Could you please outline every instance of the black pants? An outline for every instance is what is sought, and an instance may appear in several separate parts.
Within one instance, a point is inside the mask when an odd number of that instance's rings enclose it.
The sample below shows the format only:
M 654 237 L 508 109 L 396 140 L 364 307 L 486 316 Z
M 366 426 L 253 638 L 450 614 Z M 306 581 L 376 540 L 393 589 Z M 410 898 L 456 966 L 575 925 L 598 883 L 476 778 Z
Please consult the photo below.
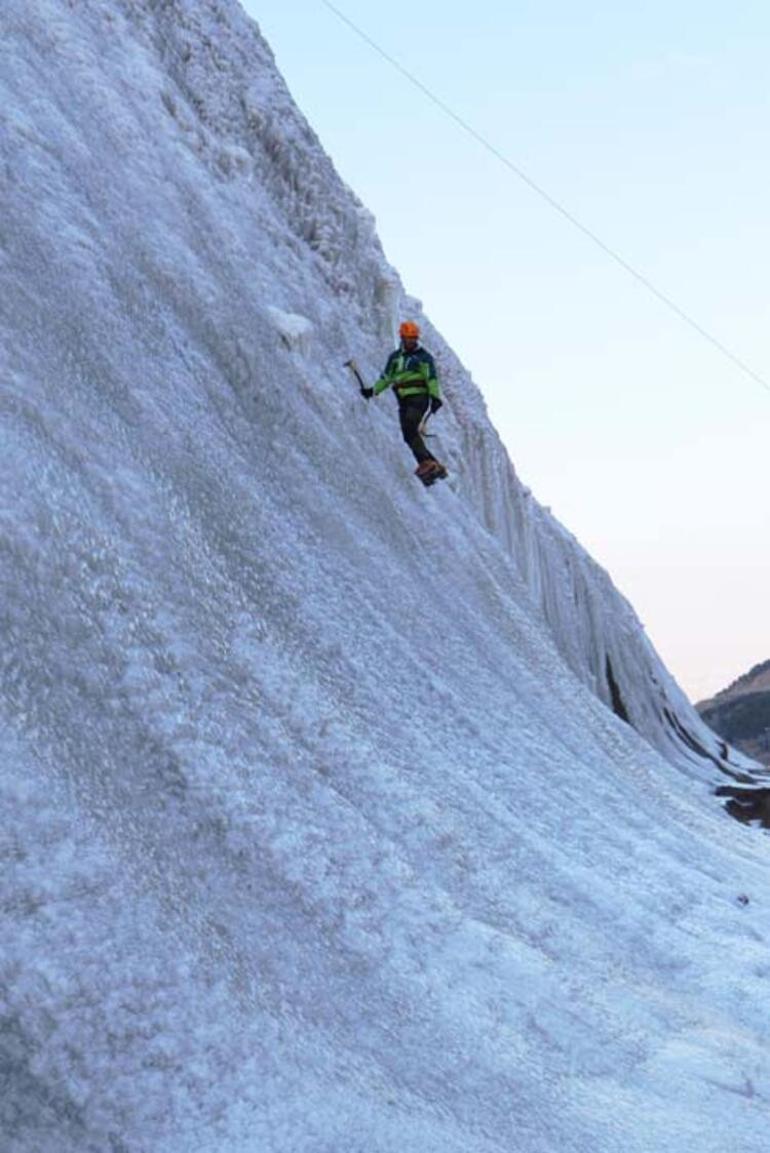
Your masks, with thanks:
M 430 408 L 430 397 L 418 395 L 399 400 L 399 416 L 402 435 L 418 463 L 436 459 L 427 448 L 418 428 Z

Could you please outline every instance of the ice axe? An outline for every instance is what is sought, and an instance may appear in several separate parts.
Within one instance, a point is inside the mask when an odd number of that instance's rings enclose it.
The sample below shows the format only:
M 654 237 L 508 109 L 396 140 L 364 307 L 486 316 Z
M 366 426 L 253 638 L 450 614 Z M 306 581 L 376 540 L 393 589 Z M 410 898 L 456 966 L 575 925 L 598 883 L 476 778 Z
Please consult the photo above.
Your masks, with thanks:
M 366 396 L 367 387 L 359 369 L 354 359 L 351 358 L 344 362 L 344 367 L 348 368 L 358 385 L 362 396 Z
M 433 414 L 430 408 L 429 408 L 426 414 L 423 418 L 418 428 L 418 432 L 421 437 L 430 439 L 434 438 L 434 434 L 427 432 L 427 425 L 428 421 Z

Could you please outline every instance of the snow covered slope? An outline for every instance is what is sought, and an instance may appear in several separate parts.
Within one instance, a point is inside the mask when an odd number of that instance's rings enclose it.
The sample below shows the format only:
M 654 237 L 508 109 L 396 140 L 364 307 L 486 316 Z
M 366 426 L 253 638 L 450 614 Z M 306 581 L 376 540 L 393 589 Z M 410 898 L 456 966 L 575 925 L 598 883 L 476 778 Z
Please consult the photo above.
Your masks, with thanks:
M 4 0 L 0 114 L 0 386 L 2 453 L 1 802 L 0 1129 L 2 1153 L 571 1153 L 764 1151 L 768 1124 L 768 841 L 728 819 L 709 790 L 727 753 L 691 711 L 608 578 L 518 482 L 469 376 L 426 321 L 426 343 L 438 353 L 449 400 L 437 421 L 452 483 L 425 492 L 415 483 L 389 398 L 365 406 L 340 370 L 351 352 L 371 376 L 385 359 L 395 316 L 418 314 L 380 250 L 370 216 L 343 185 L 286 91 L 260 34 L 231 0 Z

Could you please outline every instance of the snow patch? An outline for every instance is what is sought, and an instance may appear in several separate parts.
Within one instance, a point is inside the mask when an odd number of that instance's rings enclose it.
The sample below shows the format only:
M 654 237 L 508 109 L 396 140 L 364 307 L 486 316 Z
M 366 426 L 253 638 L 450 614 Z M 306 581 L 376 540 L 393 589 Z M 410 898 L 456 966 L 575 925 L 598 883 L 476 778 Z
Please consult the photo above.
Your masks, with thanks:
M 274 327 L 281 337 L 286 347 L 306 357 L 310 352 L 314 326 L 309 319 L 299 314 L 286 312 L 273 306 L 268 306 L 267 313 Z

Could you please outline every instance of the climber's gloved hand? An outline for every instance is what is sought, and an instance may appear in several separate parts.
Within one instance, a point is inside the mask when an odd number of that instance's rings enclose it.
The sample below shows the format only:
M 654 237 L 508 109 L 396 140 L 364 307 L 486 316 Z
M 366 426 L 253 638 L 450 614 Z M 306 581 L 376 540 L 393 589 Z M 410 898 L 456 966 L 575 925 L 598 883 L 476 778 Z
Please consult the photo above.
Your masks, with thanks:
M 434 414 L 441 408 L 443 404 L 442 400 L 438 397 L 432 396 L 430 400 L 430 409 L 432 414 Z

